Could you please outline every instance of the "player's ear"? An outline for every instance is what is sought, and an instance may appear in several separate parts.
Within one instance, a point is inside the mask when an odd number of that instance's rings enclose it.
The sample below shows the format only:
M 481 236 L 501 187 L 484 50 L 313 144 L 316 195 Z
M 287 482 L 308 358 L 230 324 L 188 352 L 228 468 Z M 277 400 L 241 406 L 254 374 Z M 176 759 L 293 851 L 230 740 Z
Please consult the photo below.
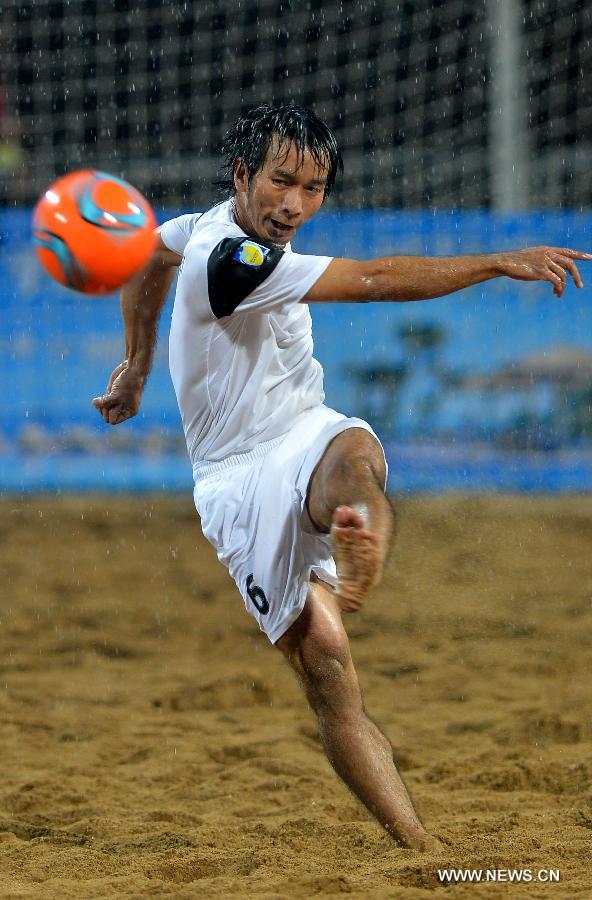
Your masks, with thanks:
M 233 175 L 234 184 L 236 192 L 246 192 L 248 188 L 248 171 L 245 162 L 240 159 L 235 162 Z

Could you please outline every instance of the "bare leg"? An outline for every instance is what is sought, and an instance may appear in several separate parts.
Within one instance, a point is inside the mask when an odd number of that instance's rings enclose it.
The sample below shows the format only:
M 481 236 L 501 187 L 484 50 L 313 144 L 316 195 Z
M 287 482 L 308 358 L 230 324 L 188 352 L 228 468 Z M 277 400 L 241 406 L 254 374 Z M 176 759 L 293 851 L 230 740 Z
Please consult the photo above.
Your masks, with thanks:
M 362 429 L 354 428 L 341 433 L 329 445 L 310 480 L 307 501 L 310 517 L 320 531 L 330 532 L 333 538 L 339 584 L 337 589 L 338 601 L 342 610 L 351 612 L 359 609 L 363 604 L 370 589 L 380 581 L 384 563 L 394 532 L 394 513 L 384 493 L 385 465 L 381 448 L 370 433 Z
M 318 717 L 320 738 L 326 754 L 336 772 L 388 832 L 404 846 L 420 850 L 436 850 L 440 843 L 427 833 L 416 813 L 406 788 L 396 769 L 388 740 L 366 714 L 340 610 L 353 611 L 361 607 L 369 590 L 380 580 L 383 566 L 394 531 L 394 514 L 384 494 L 385 465 L 381 448 L 371 434 L 362 429 L 349 429 L 336 437 L 329 445 L 312 475 L 307 496 L 307 506 L 312 521 L 320 531 L 331 532 L 335 545 L 339 584 L 336 593 L 317 582 L 311 584 L 305 608 L 277 645 L 287 657 L 302 683 L 310 704 Z
M 436 850 L 441 846 L 437 840 L 428 834 L 417 816 L 406 788 L 396 769 L 389 741 L 366 715 L 357 676 L 351 657 L 348 638 L 343 626 L 336 596 L 327 588 L 318 583 L 312 583 L 304 611 L 277 644 L 296 671 L 310 703 L 318 718 L 320 739 L 326 754 L 335 771 L 389 833 L 404 846 L 419 850 Z

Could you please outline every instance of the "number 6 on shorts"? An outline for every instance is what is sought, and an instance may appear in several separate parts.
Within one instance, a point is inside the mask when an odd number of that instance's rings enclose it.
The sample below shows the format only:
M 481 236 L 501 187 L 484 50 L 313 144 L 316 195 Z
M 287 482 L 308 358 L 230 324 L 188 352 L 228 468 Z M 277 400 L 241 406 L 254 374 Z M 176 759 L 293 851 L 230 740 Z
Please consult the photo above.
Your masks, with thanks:
M 269 612 L 269 604 L 264 592 L 259 586 L 253 584 L 253 574 L 251 574 L 247 577 L 246 586 L 247 594 L 259 612 L 264 615 Z

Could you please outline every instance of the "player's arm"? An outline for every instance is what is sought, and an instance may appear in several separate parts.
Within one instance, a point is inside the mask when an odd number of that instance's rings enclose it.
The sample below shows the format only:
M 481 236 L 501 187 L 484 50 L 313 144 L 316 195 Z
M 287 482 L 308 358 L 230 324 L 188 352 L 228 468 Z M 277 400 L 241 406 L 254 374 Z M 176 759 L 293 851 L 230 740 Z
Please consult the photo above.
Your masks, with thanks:
M 183 258 L 167 247 L 159 235 L 156 248 L 147 266 L 123 286 L 121 294 L 121 306 L 125 331 L 125 359 L 113 372 L 104 395 L 93 399 L 93 404 L 107 424 L 117 424 L 136 415 L 138 411 L 144 386 L 151 368 L 156 342 L 158 320 L 176 270 Z
M 302 300 L 307 303 L 334 301 L 340 302 L 399 301 L 425 300 L 445 295 L 487 280 L 503 276 L 526 281 L 549 281 L 557 297 L 561 297 L 570 274 L 577 288 L 584 286 L 574 260 L 592 260 L 592 254 L 580 252 L 565 248 L 537 247 L 523 250 L 471 256 L 437 257 L 395 256 L 365 261 L 346 259 L 334 259 Z

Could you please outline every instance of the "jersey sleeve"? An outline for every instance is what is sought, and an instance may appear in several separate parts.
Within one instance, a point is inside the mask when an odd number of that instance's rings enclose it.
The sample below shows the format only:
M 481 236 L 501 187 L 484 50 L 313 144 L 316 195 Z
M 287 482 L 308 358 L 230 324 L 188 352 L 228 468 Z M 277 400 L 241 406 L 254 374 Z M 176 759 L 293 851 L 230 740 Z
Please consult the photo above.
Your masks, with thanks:
M 160 227 L 159 232 L 163 242 L 168 248 L 182 256 L 196 224 L 203 213 L 195 213 L 191 214 L 186 214 L 167 221 Z
M 263 245 L 246 238 L 225 238 L 211 251 L 207 266 L 208 294 L 212 311 L 218 319 L 236 313 L 246 313 L 254 311 L 270 311 L 289 303 L 298 303 L 323 273 L 333 257 L 310 256 L 286 252 L 276 247 Z

